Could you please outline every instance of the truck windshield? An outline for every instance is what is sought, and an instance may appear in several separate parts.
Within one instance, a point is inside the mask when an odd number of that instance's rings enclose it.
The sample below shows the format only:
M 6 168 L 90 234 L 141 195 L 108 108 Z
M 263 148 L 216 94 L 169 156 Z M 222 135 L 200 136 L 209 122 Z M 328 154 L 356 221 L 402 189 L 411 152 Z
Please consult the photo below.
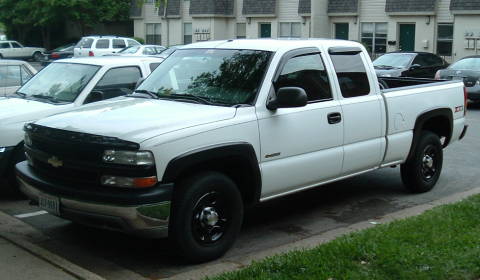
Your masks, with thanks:
M 374 66 L 378 68 L 386 67 L 399 68 L 403 68 L 407 67 L 410 63 L 414 56 L 414 54 L 404 54 L 400 53 L 392 54 L 394 53 L 390 54 L 387 54 L 383 55 L 376 59 L 373 63 Z
M 52 63 L 32 78 L 22 87 L 17 91 L 27 98 L 33 98 L 39 101 L 43 101 L 53 103 L 69 103 L 73 102 L 95 74 L 101 66 L 68 63 Z
M 163 62 L 145 81 L 138 90 L 152 93 L 161 98 L 179 99 L 181 97 L 196 97 L 217 105 L 231 106 L 239 104 L 253 104 L 267 68 L 272 52 L 252 50 L 201 49 L 186 49 L 176 51 Z

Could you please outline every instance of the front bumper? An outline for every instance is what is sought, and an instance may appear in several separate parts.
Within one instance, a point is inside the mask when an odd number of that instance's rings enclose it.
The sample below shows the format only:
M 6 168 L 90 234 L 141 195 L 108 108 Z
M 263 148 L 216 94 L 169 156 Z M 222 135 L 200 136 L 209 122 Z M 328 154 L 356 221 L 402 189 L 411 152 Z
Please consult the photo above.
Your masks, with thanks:
M 96 194 L 90 190 L 88 194 L 79 190 L 68 192 L 67 187 L 48 182 L 36 173 L 25 161 L 16 165 L 17 175 L 21 191 L 27 195 L 31 200 L 38 202 L 40 196 L 56 197 L 59 201 L 59 213 L 51 213 L 60 217 L 85 225 L 100 228 L 118 231 L 150 238 L 160 238 L 168 236 L 168 228 L 170 212 L 172 185 L 163 185 L 152 188 L 150 192 L 132 193 L 127 190 L 121 190 L 124 194 L 115 193 L 109 196 L 104 192 Z
M 6 175 L 6 173 L 8 169 L 8 166 L 11 161 L 14 150 L 15 147 L 0 147 L 0 173 L 1 177 L 7 176 Z

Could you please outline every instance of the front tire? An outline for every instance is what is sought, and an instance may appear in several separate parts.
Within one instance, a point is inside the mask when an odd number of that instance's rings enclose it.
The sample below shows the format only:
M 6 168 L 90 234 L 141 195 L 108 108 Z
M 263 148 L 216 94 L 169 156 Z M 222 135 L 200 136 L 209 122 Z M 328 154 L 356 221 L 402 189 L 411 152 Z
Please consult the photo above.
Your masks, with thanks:
M 43 59 L 43 55 L 39 52 L 38 51 L 34 53 L 32 57 L 35 62 L 41 62 Z
M 420 139 L 411 158 L 401 165 L 401 174 L 403 183 L 408 190 L 414 193 L 421 193 L 429 191 L 435 186 L 441 173 L 443 162 L 443 148 L 439 136 L 429 131 L 423 131 L 420 137 Z
M 23 145 L 18 145 L 15 149 L 7 169 L 7 181 L 6 192 L 15 197 L 22 198 L 26 197 L 25 196 L 20 190 L 19 188 L 19 184 L 16 178 L 16 174 L 15 167 L 16 164 L 25 160 L 26 160 Z
M 241 195 L 235 183 L 228 177 L 221 173 L 215 172 L 203 172 L 196 175 L 189 177 L 178 184 L 174 193 L 173 204 L 169 229 L 169 237 L 174 243 L 180 255 L 189 261 L 197 263 L 212 260 L 220 257 L 233 245 L 240 230 L 243 219 L 243 203 Z

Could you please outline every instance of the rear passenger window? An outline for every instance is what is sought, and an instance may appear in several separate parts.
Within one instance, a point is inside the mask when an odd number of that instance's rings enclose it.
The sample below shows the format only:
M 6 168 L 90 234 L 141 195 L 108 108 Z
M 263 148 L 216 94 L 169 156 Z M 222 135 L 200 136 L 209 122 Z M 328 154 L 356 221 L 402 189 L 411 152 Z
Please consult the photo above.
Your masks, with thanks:
M 370 92 L 370 88 L 369 81 L 366 70 L 365 66 L 361 57 L 360 53 L 336 53 L 330 55 L 334 66 L 339 83 L 341 91 L 343 97 L 348 98 L 368 95 Z
M 0 48 L 4 49 L 5 48 L 10 48 L 10 44 L 7 42 L 3 42 L 5 43 L 0 43 Z
M 276 83 L 277 89 L 283 87 L 299 87 L 304 89 L 308 97 L 308 101 L 311 102 L 332 99 L 332 96 L 328 76 L 320 54 L 310 54 L 306 55 L 303 55 L 291 58 L 285 65 Z
M 113 39 L 113 48 L 122 48 L 122 49 L 126 47 L 125 41 L 122 39 Z
M 83 38 L 76 46 L 76 47 L 87 48 L 91 48 L 94 40 L 91 38 Z
M 141 45 L 139 43 L 133 40 L 129 40 L 127 41 L 128 43 L 129 48 L 131 46 Z
M 93 91 L 97 90 L 103 92 L 105 99 L 116 97 L 132 93 L 135 88 L 137 82 L 141 77 L 141 73 L 138 67 L 130 66 L 132 67 L 128 67 L 114 68 L 109 70 L 96 85 Z
M 108 43 L 110 42 L 109 39 L 99 39 L 96 43 L 95 48 L 100 49 L 108 49 L 110 44 Z

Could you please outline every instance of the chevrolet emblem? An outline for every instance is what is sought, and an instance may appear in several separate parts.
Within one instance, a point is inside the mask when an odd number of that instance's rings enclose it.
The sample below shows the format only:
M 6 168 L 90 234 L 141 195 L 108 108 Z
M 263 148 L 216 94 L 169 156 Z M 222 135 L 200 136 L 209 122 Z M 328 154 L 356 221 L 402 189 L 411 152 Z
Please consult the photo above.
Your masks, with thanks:
M 57 168 L 63 166 L 63 161 L 54 156 L 50 158 L 49 158 L 47 162 L 55 168 Z

